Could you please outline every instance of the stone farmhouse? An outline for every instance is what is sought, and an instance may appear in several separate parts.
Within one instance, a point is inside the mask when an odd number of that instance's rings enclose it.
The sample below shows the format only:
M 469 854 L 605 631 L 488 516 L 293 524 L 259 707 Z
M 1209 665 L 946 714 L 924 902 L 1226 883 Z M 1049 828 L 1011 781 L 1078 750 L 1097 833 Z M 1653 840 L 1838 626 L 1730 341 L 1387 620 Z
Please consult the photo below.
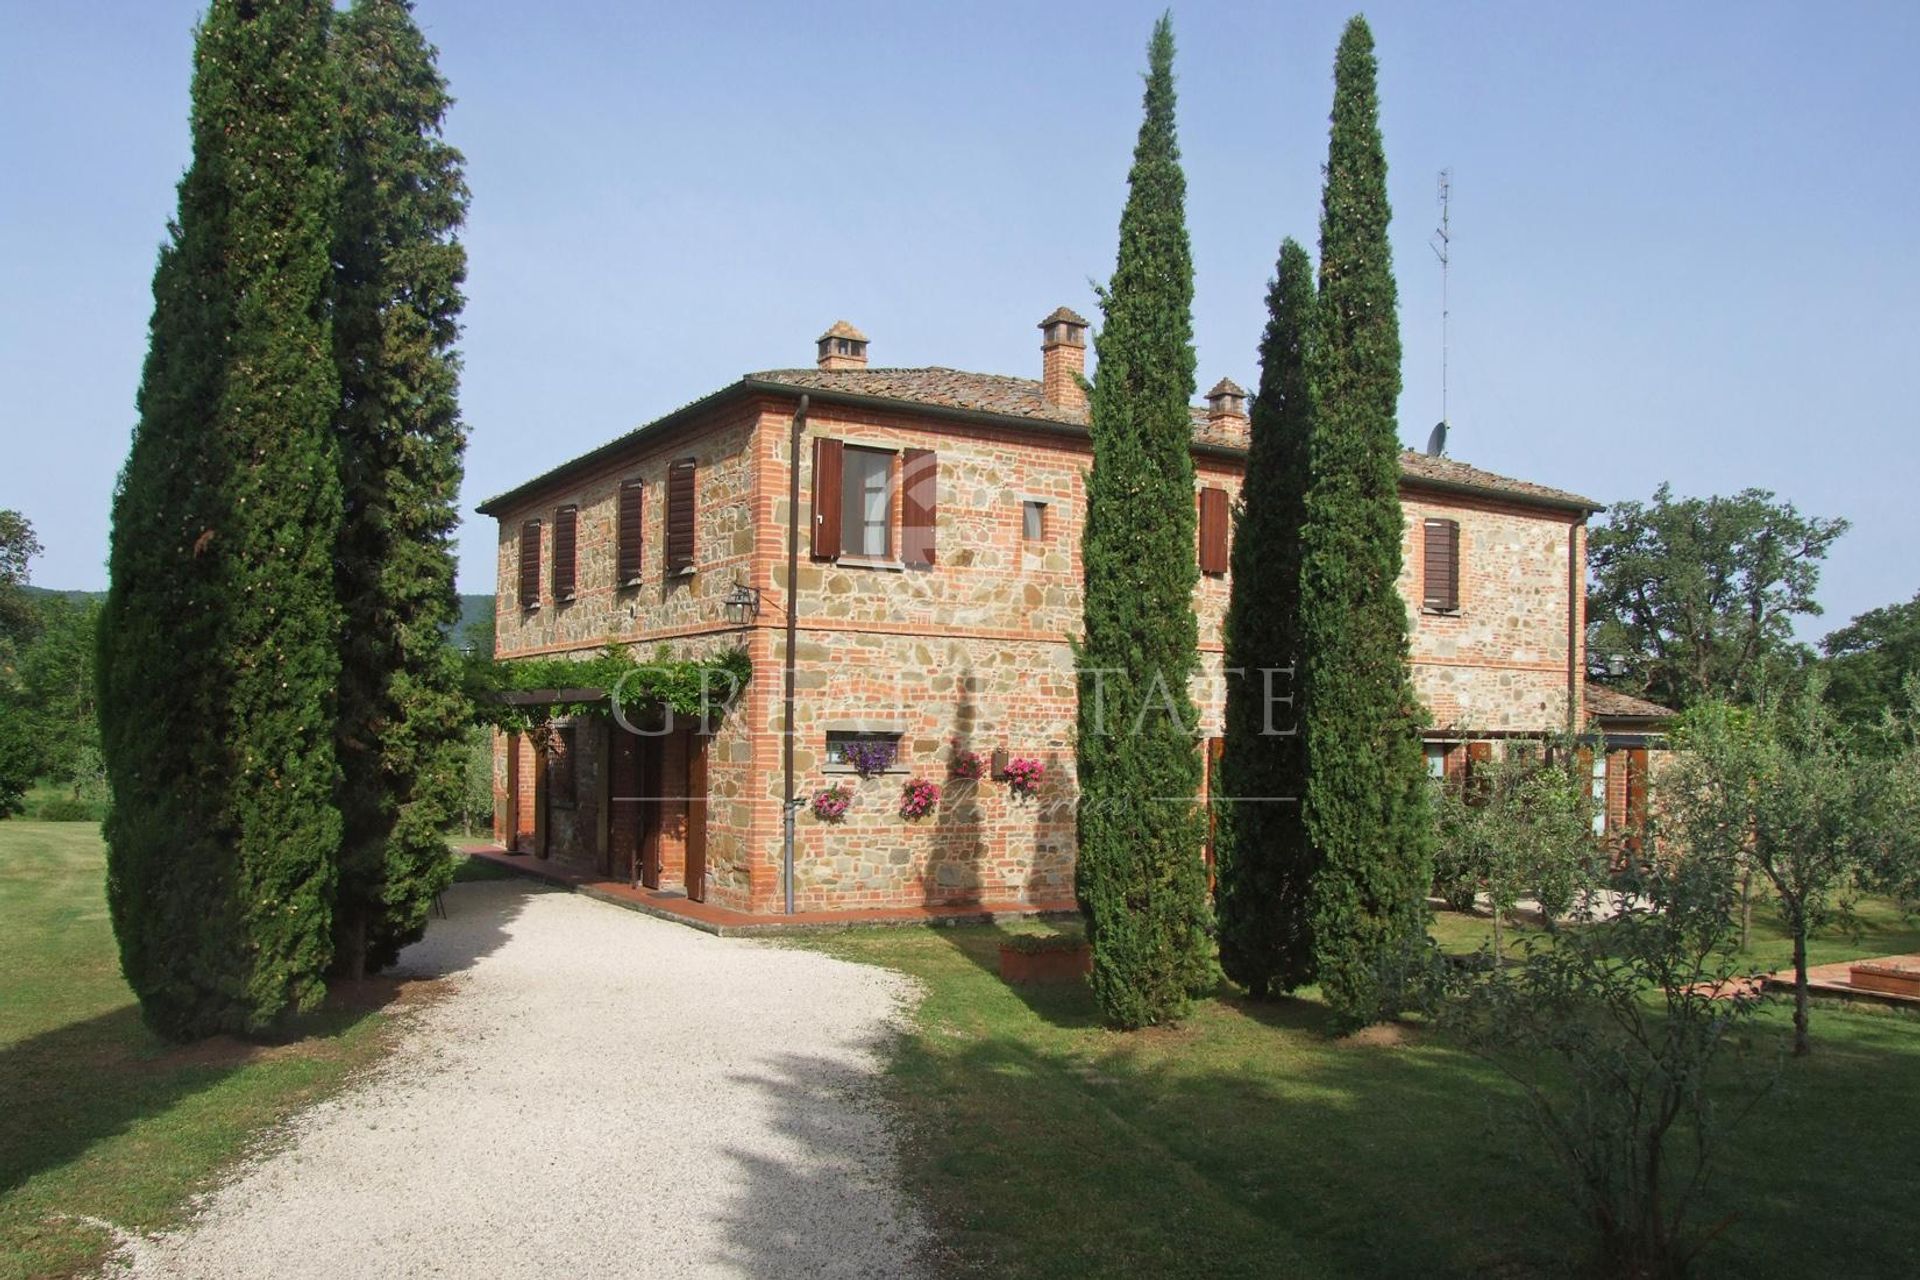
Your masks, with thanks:
M 555 721 L 541 734 L 501 735 L 496 752 L 496 840 L 580 875 L 751 914 L 916 907 L 1059 908 L 1073 902 L 1075 673 L 1069 640 L 1080 626 L 1082 482 L 1091 462 L 1083 373 L 1088 322 L 1064 307 L 1043 320 L 1039 379 L 924 368 L 870 368 L 867 337 L 843 321 L 818 338 L 815 365 L 753 373 L 480 505 L 499 525 L 496 657 L 594 656 L 610 643 L 685 658 L 744 648 L 754 673 L 734 709 L 714 726 L 659 723 L 634 734 L 604 714 Z M 1426 753 L 1435 774 L 1461 772 L 1515 740 L 1539 739 L 1577 723 L 1605 738 L 1592 764 L 1605 826 L 1624 827 L 1645 802 L 1646 754 L 1664 710 L 1584 683 L 1585 524 L 1599 507 L 1585 497 L 1412 451 L 1401 457 L 1405 566 L 1399 583 L 1412 623 L 1413 679 L 1432 716 Z M 1202 669 L 1193 685 L 1208 768 L 1216 757 L 1223 696 L 1220 632 L 1229 591 L 1229 537 L 1249 436 L 1246 393 L 1223 379 L 1193 413 Z M 799 805 L 786 870 L 783 682 L 789 625 L 794 634 L 793 795 L 804 801 L 837 782 L 853 791 L 844 819 L 827 823 Z M 918 820 L 901 817 L 902 783 L 916 777 L 943 787 L 936 810 Z M 1038 762 L 1041 780 L 1024 796 L 995 775 L 1004 761 Z M 979 780 L 949 777 L 955 755 L 972 752 L 993 765 Z M 798 494 L 796 574 L 788 581 L 790 489 Z M 854 763 L 878 750 L 885 771 L 863 777 Z

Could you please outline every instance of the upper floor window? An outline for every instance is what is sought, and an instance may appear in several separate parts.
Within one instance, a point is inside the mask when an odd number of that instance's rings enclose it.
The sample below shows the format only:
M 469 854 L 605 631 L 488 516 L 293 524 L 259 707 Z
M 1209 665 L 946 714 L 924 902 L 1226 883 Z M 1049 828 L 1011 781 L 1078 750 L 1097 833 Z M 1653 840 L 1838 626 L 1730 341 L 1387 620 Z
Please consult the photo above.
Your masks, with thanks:
M 891 522 L 891 474 L 894 455 L 888 451 L 849 446 L 844 449 L 842 478 L 841 551 L 846 554 L 885 559 L 892 555 Z
M 1047 503 L 1029 499 L 1022 502 L 1022 539 L 1029 542 L 1043 541 L 1046 535 L 1046 521 Z
M 1457 521 L 1442 519 L 1425 519 L 1423 529 L 1423 580 L 1422 605 L 1427 611 L 1450 613 L 1458 611 L 1460 606 L 1459 584 L 1460 580 L 1459 525 Z
M 813 441 L 812 555 L 815 560 L 836 560 L 844 555 L 885 562 L 897 556 L 901 564 L 922 569 L 934 565 L 938 480 L 938 457 L 933 450 L 911 448 L 896 450 L 850 445 L 838 439 L 819 437 Z M 895 484 L 900 490 L 898 535 L 893 526 Z

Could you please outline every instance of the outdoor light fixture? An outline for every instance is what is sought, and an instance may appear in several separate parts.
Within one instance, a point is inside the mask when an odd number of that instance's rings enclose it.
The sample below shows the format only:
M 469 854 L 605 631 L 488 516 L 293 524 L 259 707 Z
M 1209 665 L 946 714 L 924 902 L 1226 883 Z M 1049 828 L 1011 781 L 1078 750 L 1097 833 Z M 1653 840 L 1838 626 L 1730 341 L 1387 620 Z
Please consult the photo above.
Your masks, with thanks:
M 757 617 L 760 609 L 760 588 L 751 587 L 736 579 L 722 602 L 727 618 L 737 625 L 745 625 Z

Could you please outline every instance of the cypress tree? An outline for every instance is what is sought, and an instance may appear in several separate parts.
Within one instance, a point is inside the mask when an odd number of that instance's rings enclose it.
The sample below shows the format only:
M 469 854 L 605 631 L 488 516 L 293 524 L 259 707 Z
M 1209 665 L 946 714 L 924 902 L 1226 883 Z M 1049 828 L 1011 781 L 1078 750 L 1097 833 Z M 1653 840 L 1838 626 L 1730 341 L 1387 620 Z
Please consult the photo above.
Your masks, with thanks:
M 1301 527 L 1304 521 L 1312 408 L 1307 366 L 1315 300 L 1312 265 L 1306 251 L 1290 238 L 1283 242 L 1268 296 L 1269 319 L 1260 348 L 1261 379 L 1252 410 L 1251 443 L 1232 549 L 1232 592 L 1224 629 L 1226 688 L 1225 727 L 1215 839 L 1218 856 L 1217 904 L 1221 961 L 1227 975 L 1260 999 L 1310 981 L 1312 961 L 1306 910 L 1312 864 L 1300 807 L 1306 784 L 1305 746 L 1297 726 L 1298 659 L 1301 651 Z
M 1184 217 L 1184 182 L 1175 135 L 1174 46 L 1169 17 L 1161 17 L 1150 41 L 1145 106 L 1121 221 L 1116 272 L 1102 299 L 1106 323 L 1096 339 L 1098 365 L 1089 403 L 1094 462 L 1088 482 L 1083 550 L 1085 635 L 1077 653 L 1083 673 L 1078 719 L 1077 895 L 1093 952 L 1093 990 L 1107 1021 L 1128 1028 L 1177 1019 L 1212 975 L 1201 827 L 1195 803 L 1200 765 L 1188 679 L 1196 666 L 1197 626 L 1191 597 L 1198 579 L 1190 403 L 1196 385 L 1191 333 L 1192 265 Z
M 1321 226 L 1318 303 L 1310 366 L 1315 398 L 1302 570 L 1304 725 L 1309 770 L 1304 812 L 1315 861 L 1309 913 L 1316 976 L 1338 1020 L 1351 1026 L 1393 1013 L 1393 965 L 1423 937 L 1432 840 L 1418 730 L 1423 715 L 1410 684 L 1406 607 L 1397 590 L 1402 541 L 1396 408 L 1401 383 L 1395 288 L 1387 231 L 1389 218 L 1372 38 L 1364 19 L 1353 18 L 1339 43 Z
M 452 876 L 442 831 L 453 817 L 462 775 L 465 713 L 455 653 L 445 637 L 458 618 L 452 538 L 465 439 L 458 403 L 457 334 L 466 259 L 456 237 L 469 200 L 460 155 L 440 134 L 451 98 L 406 0 L 361 0 L 337 21 L 335 46 L 344 92 L 343 186 L 334 253 L 336 265 L 334 338 L 342 391 L 337 421 L 344 505 L 336 573 L 342 614 L 339 726 L 343 836 L 335 927 L 337 965 L 351 977 L 393 963 L 401 946 L 423 933 L 432 901 Z
M 339 398 L 328 317 L 329 253 L 337 190 L 336 92 L 327 47 L 328 0 L 217 0 L 197 33 L 191 116 L 194 155 L 156 271 L 149 351 L 138 400 L 139 420 L 115 498 L 109 593 L 100 630 L 100 711 L 113 805 L 107 826 L 109 903 L 125 973 L 151 1026 L 169 1038 L 262 1030 L 284 1011 L 317 1002 L 330 956 L 330 907 L 338 842 L 333 734 L 339 620 L 331 568 L 341 509 L 331 420 Z

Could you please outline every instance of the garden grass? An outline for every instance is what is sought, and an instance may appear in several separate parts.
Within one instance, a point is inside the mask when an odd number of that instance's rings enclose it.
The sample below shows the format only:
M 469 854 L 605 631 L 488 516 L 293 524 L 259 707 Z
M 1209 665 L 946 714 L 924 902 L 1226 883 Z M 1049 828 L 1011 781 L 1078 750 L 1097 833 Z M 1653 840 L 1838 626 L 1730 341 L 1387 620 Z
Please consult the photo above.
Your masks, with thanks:
M 904 1123 L 908 1177 L 939 1228 L 941 1273 L 1061 1278 L 1119 1274 L 1253 1276 L 1563 1276 L 1583 1273 L 1587 1230 L 1559 1193 L 1561 1175 L 1528 1125 L 1518 1090 L 1492 1067 L 1418 1025 L 1376 1028 L 1346 1040 L 1332 1038 L 1317 998 L 1248 1003 L 1224 986 L 1178 1028 L 1120 1034 L 1101 1029 L 1085 985 L 1011 988 L 996 976 L 1000 928 L 856 929 L 803 943 L 914 976 L 926 994 L 893 1055 L 887 1083 Z M 1761 1013 L 1747 1038 L 1748 1071 L 1773 1082 L 1761 1105 L 1725 1143 L 1701 1221 L 1734 1217 L 1700 1262 L 1702 1276 L 1920 1275 L 1920 1242 L 1911 1204 L 1912 1117 L 1920 1116 L 1920 1019 L 1824 1005 L 1814 1012 L 1815 1055 L 1783 1059 L 1789 1019 L 1780 1005 Z M 1832 958 L 1920 947 L 1920 940 L 1891 908 L 1873 907 L 1864 937 L 1824 936 L 1816 953 Z M 1434 929 L 1451 950 L 1473 950 L 1486 921 L 1441 914 Z M 1780 944 L 1776 927 L 1756 912 L 1753 957 L 1764 964 Z
M 82 1219 L 99 1219 L 132 1231 L 150 1231 L 179 1221 L 192 1194 L 205 1189 L 274 1124 L 333 1090 L 380 1057 L 390 1040 L 391 1017 L 375 1008 L 392 990 L 376 981 L 289 1027 L 286 1038 L 267 1046 L 219 1038 L 189 1046 L 169 1046 L 146 1029 L 120 973 L 104 895 L 104 853 L 97 825 L 0 820 L 0 1115 L 0 1280 L 71 1275 L 96 1263 L 112 1242 L 107 1231 Z

